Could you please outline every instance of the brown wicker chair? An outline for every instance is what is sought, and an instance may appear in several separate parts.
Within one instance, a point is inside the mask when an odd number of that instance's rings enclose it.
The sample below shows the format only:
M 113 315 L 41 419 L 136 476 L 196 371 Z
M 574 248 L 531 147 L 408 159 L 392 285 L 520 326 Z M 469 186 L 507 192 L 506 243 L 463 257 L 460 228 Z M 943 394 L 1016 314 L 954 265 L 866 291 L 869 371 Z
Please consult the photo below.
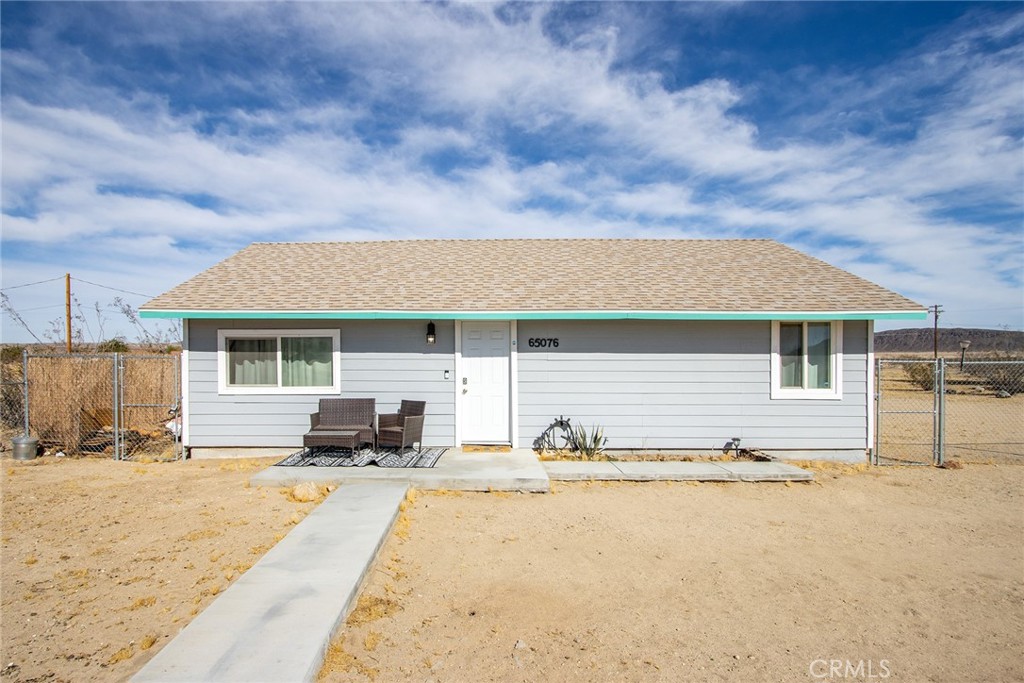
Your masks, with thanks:
M 319 411 L 310 415 L 311 428 L 308 434 L 314 434 L 320 431 L 324 432 L 337 431 L 358 431 L 360 443 L 374 444 L 375 398 L 322 398 L 319 402 Z
M 414 444 L 418 445 L 417 451 L 422 450 L 422 434 L 426 401 L 411 401 L 403 400 L 398 413 L 379 415 L 378 420 L 377 443 L 379 447 L 395 447 L 402 450 Z

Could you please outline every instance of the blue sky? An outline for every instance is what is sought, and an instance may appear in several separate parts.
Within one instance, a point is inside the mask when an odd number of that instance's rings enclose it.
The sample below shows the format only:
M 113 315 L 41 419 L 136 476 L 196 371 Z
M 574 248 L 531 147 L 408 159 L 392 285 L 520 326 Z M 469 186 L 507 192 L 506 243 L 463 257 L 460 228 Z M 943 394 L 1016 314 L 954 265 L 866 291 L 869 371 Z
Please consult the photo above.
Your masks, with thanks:
M 2 284 L 4 288 L 63 275 L 135 293 L 157 295 L 253 241 L 516 237 L 774 238 L 925 303 L 944 305 L 943 325 L 1024 328 L 1024 13 L 1020 3 L 592 3 L 582 4 L 214 3 L 2 3 Z M 62 314 L 63 285 L 60 281 L 4 292 L 37 335 Z M 76 281 L 75 294 L 86 312 L 120 294 Z M 4 314 L 3 341 L 27 341 L 30 336 Z M 105 321 L 104 336 L 131 332 L 113 311 Z M 146 297 L 121 294 L 136 306 Z

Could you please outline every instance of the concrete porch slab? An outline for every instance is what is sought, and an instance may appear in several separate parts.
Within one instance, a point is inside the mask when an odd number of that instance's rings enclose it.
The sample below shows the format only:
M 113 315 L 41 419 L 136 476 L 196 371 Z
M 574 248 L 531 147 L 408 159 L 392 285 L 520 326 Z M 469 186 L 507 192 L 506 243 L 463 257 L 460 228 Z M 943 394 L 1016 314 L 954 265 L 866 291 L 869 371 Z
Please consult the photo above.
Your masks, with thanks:
M 345 485 L 333 493 L 260 560 L 202 612 L 131 679 L 139 683 L 199 681 L 314 681 L 332 636 L 351 610 L 363 579 L 394 522 L 408 487 L 405 483 L 381 482 Z
M 546 492 L 550 490 L 548 475 L 531 449 L 515 449 L 507 453 L 464 453 L 461 449 L 453 448 L 448 450 L 432 468 L 382 468 L 372 465 L 364 467 L 284 467 L 272 466 L 250 477 L 250 484 L 256 486 L 291 486 L 304 481 L 314 481 L 320 483 L 388 482 L 400 483 L 426 490 L 441 490 Z

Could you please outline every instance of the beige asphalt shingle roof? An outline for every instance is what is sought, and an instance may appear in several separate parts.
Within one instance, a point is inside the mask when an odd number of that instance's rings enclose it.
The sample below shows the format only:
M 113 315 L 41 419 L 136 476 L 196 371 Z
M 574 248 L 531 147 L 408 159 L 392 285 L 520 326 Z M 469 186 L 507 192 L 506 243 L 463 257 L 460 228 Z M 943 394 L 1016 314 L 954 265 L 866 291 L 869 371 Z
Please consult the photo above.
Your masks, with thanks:
M 144 311 L 331 312 L 351 311 L 438 312 L 650 311 L 655 312 L 922 312 L 924 307 L 891 291 L 776 242 L 769 240 L 510 239 L 506 240 L 433 240 L 315 243 L 256 243 L 145 304 Z

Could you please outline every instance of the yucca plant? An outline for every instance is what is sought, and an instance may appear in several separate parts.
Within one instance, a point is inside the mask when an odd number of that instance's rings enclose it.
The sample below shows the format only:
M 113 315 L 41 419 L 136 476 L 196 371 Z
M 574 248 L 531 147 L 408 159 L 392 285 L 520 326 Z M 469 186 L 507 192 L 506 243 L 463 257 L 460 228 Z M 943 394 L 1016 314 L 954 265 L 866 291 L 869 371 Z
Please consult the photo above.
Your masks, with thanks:
M 572 450 L 578 453 L 581 459 L 588 460 L 593 460 L 598 458 L 602 453 L 606 440 L 603 434 L 603 429 L 597 426 L 592 427 L 591 431 L 588 432 L 587 428 L 582 425 L 571 426 L 571 446 Z

